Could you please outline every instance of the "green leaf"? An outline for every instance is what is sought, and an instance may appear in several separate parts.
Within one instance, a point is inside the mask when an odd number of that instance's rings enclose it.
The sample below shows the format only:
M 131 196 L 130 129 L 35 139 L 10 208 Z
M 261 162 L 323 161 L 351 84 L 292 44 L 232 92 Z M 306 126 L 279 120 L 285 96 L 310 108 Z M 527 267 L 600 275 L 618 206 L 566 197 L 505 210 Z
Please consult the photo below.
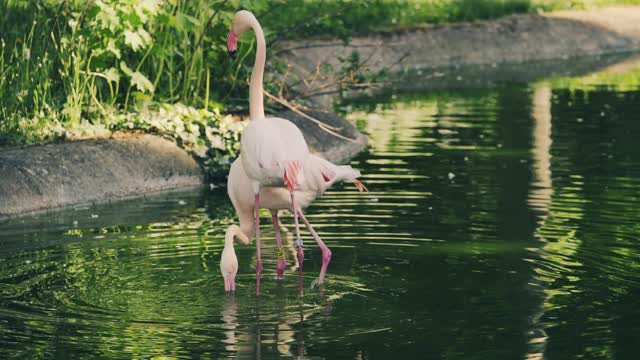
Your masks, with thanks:
M 125 44 L 132 48 L 135 51 L 146 46 L 151 43 L 151 37 L 146 30 L 142 28 L 138 28 L 135 32 L 128 29 L 124 31 L 125 40 Z
M 154 87 L 150 80 L 141 73 L 136 71 L 131 77 L 131 81 L 133 85 L 135 85 L 137 89 L 143 93 L 147 91 L 152 92 L 154 91 Z
M 128 67 L 124 61 L 120 63 L 121 70 L 128 76 L 131 78 L 131 86 L 135 86 L 138 90 L 144 93 L 147 91 L 152 92 L 154 91 L 154 87 L 150 80 L 145 76 L 141 73 L 137 71 L 133 71 Z
M 108 81 L 111 82 L 115 82 L 115 83 L 119 82 L 120 78 L 120 77 L 119 73 L 117 69 L 112 67 L 105 71 L 103 74 Z

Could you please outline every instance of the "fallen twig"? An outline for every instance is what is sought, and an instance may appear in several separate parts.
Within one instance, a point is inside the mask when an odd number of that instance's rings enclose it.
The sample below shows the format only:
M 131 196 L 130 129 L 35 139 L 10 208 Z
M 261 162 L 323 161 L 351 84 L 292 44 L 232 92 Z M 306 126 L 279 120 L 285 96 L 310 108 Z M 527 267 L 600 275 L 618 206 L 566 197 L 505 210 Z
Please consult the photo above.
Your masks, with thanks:
M 297 107 L 286 100 L 274 96 L 265 90 L 262 92 L 269 98 L 288 108 L 295 113 L 315 123 L 324 131 L 344 140 L 351 142 L 356 142 L 356 140 L 342 135 L 336 132 L 343 128 L 337 128 L 326 124 L 300 111 Z

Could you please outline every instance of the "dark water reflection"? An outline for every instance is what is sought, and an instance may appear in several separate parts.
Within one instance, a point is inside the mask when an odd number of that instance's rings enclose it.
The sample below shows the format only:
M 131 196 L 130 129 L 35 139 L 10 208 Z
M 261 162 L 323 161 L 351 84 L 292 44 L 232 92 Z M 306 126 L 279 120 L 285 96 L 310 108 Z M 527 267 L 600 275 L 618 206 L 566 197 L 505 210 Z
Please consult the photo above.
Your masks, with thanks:
M 598 77 L 595 85 L 564 78 L 532 84 L 390 96 L 353 104 L 351 116 L 371 137 L 371 151 L 352 162 L 366 174 L 364 179 L 371 192 L 363 195 L 348 185 L 334 190 L 308 210 L 309 218 L 334 253 L 324 288 L 311 288 L 321 264 L 320 249 L 310 244 L 305 259 L 305 297 L 298 300 L 290 225 L 284 232 L 289 270 L 284 282 L 275 281 L 275 251 L 272 229 L 265 223 L 263 296 L 254 298 L 254 247 L 236 247 L 240 263 L 237 294 L 225 296 L 218 266 L 224 232 L 234 216 L 224 189 L 196 190 L 14 219 L 0 225 L 0 353 L 9 358 L 155 357 L 184 358 L 240 357 L 409 358 L 511 359 L 516 358 L 635 358 L 640 334 L 640 207 L 639 90 L 627 83 L 621 88 Z

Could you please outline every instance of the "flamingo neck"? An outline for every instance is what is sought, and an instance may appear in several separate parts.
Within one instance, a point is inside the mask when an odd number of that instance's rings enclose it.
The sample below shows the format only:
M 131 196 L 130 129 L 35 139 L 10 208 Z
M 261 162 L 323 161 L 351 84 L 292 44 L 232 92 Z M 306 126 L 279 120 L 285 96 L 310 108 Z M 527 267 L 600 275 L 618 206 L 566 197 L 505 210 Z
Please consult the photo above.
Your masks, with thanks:
M 238 215 L 239 220 L 240 230 L 246 237 L 251 238 L 255 230 L 254 217 L 254 211 L 252 206 L 249 212 L 244 209 L 238 210 L 236 211 Z
M 234 236 L 232 233 L 230 236 L 226 236 L 225 239 L 225 248 L 229 248 L 227 247 L 233 248 L 234 246 L 233 241 L 234 243 Z
M 233 245 L 235 235 L 238 233 L 239 229 L 236 225 L 231 225 L 227 230 L 225 236 L 225 248 L 229 248 L 227 247 L 233 248 L 234 243 Z
M 250 80 L 250 93 L 249 97 L 250 103 L 250 119 L 255 120 L 260 119 L 265 117 L 264 113 L 263 98 L 263 84 L 264 70 L 266 59 L 266 45 L 263 31 L 258 21 L 254 18 L 251 22 L 250 26 L 255 32 L 257 45 L 255 61 Z

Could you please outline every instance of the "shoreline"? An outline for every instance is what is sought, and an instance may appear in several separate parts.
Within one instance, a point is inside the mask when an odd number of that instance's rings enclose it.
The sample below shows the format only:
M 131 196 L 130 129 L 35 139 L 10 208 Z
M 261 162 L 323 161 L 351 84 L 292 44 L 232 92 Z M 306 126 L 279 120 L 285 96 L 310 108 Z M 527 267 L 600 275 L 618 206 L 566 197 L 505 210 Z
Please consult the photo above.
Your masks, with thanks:
M 343 66 L 340 60 L 357 51 L 365 70 L 374 72 L 385 70 L 391 75 L 393 87 L 400 81 L 408 82 L 408 88 L 423 88 L 422 83 L 438 82 L 435 88 L 446 86 L 457 86 L 458 74 L 442 79 L 419 75 L 430 72 L 437 74 L 442 72 L 455 73 L 461 69 L 468 74 L 479 70 L 486 77 L 509 81 L 501 72 L 517 64 L 548 63 L 578 58 L 618 55 L 622 58 L 640 49 L 640 6 L 615 6 L 598 9 L 562 11 L 543 14 L 512 15 L 497 19 L 464 23 L 442 24 L 387 33 L 354 37 L 347 46 L 338 40 L 284 41 L 275 52 L 289 65 L 291 75 L 305 79 L 313 78 L 312 87 L 299 85 L 292 88 L 295 93 L 314 93 L 314 88 L 323 89 L 323 93 L 339 90 L 331 76 L 318 77 L 318 69 L 325 67 L 339 69 Z M 326 107 L 331 105 L 333 95 L 320 95 L 310 98 L 317 104 Z M 593 65 L 585 67 L 582 63 L 582 71 L 571 71 L 577 75 L 596 70 Z M 561 64 L 566 70 L 572 70 L 573 65 Z M 546 71 L 540 71 L 538 76 L 543 76 Z

